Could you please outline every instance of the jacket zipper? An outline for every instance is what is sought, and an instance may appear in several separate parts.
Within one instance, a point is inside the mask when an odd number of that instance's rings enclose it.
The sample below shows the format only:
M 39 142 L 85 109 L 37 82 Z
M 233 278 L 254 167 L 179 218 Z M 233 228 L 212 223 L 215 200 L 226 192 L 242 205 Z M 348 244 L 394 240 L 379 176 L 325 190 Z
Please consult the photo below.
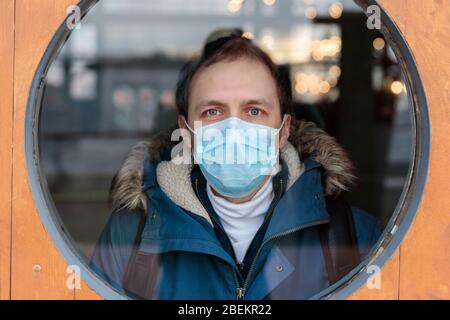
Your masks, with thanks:
M 286 231 L 272 236 L 268 239 L 263 242 L 259 248 L 252 262 L 249 270 L 244 282 L 242 286 L 241 286 L 235 271 L 233 270 L 234 277 L 236 286 L 236 299 L 241 300 L 244 298 L 247 288 L 250 277 L 254 268 L 255 263 L 263 247 L 269 242 L 277 238 L 285 236 L 311 226 L 317 225 L 330 221 L 325 219 L 317 222 L 312 223 L 298 227 L 290 229 Z M 226 234 L 225 230 L 221 226 L 217 221 L 214 216 L 215 215 L 210 215 L 212 219 L 216 222 L 220 229 Z M 195 184 L 197 195 L 199 194 L 198 189 L 198 179 L 199 178 L 195 179 Z M 243 269 L 243 263 L 238 263 L 239 270 Z M 230 243 L 234 256 L 234 261 L 237 261 L 232 245 Z M 280 179 L 280 187 L 282 188 L 284 180 Z M 272 213 L 276 205 L 275 204 L 269 214 L 273 214 Z M 201 204 L 206 208 L 200 197 L 199 198 Z M 281 197 L 282 196 L 278 196 L 277 203 Z M 229 242 L 229 238 L 227 237 L 227 238 Z
M 266 216 L 264 220 L 262 225 L 260 226 L 255 235 L 258 234 L 263 226 L 267 221 L 267 219 L 270 219 L 273 212 L 277 204 L 281 197 L 283 189 L 283 179 L 280 179 L 280 183 L 279 185 L 280 189 L 277 195 L 277 199 L 274 201 L 276 201 L 271 207 L 270 211 Z M 243 299 L 246 290 L 245 285 L 237 288 L 237 299 L 239 300 Z M 242 271 L 244 268 L 243 262 L 239 264 L 239 265 Z M 253 261 L 256 259 L 257 255 L 256 254 L 255 257 L 252 261 L 251 267 L 253 265 Z M 250 269 L 249 271 L 245 280 L 247 280 L 249 273 L 250 275 Z M 257 254 L 258 254 L 259 250 L 258 250 Z M 251 246 L 252 242 L 250 245 Z
M 233 269 L 233 275 L 234 277 L 237 294 L 238 298 L 242 293 L 240 291 L 240 282 L 234 268 Z M 198 198 L 203 207 L 206 209 L 206 207 L 201 198 L 199 195 L 198 186 L 198 178 L 196 178 L 195 181 L 195 186 Z M 243 266 L 239 263 L 237 261 L 236 255 L 234 251 L 234 249 L 228 237 L 227 238 L 227 239 L 231 248 L 232 248 L 233 256 L 234 261 L 238 263 L 239 265 L 238 266 L 240 270 Z M 218 223 L 217 219 L 215 219 L 214 215 L 210 215 L 211 218 L 215 221 L 217 225 L 222 231 L 225 235 L 227 235 L 226 231 L 223 229 L 220 223 Z

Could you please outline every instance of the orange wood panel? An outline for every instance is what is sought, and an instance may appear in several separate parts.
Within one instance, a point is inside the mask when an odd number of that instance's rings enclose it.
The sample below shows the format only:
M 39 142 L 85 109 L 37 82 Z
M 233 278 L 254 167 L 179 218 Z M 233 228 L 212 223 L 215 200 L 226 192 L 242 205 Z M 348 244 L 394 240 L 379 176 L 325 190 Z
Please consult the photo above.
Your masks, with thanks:
M 450 7 L 447 1 L 428 1 L 412 0 L 396 1 L 382 0 L 380 2 L 402 31 L 415 57 L 427 96 L 432 127 L 430 169 L 424 195 L 414 223 L 401 245 L 398 278 L 399 299 L 450 299 L 450 276 L 449 272 L 450 260 L 450 199 L 448 195 L 450 189 L 450 182 L 448 169 L 450 165 L 448 154 L 450 147 L 450 90 L 450 49 L 448 38 L 450 31 Z M 358 298 L 370 298 L 374 296 L 362 287 L 353 297 Z M 391 268 L 389 264 L 382 271 L 383 276 L 388 275 L 389 279 L 395 277 L 396 270 Z
M 13 111 L 13 83 L 14 61 L 14 0 L 4 0 L 0 2 L 0 139 L 2 146 L 0 149 L 0 300 L 6 299 L 10 299 L 10 271 L 11 243 L 10 239 L 11 235 L 11 193 L 12 133 L 13 123 L 12 119 Z
M 449 38 L 450 30 L 450 1 L 406 1 L 402 7 L 403 13 L 407 18 L 405 24 L 405 35 L 415 55 L 422 80 L 426 89 L 432 126 L 431 156 L 429 176 L 422 204 L 413 226 L 402 245 L 400 272 L 401 277 L 400 286 L 400 299 L 450 299 L 450 171 L 450 159 L 449 155 L 450 145 L 450 46 Z
M 12 247 L 11 299 L 74 299 L 74 291 L 66 288 L 66 263 L 56 249 L 45 230 L 37 211 L 30 190 L 24 155 L 24 120 L 29 88 L 37 66 L 53 34 L 66 15 L 66 8 L 74 0 L 16 0 L 15 58 L 14 87 L 14 128 L 13 137 L 14 141 L 13 160 Z M 34 265 L 40 265 L 41 271 L 34 271 Z

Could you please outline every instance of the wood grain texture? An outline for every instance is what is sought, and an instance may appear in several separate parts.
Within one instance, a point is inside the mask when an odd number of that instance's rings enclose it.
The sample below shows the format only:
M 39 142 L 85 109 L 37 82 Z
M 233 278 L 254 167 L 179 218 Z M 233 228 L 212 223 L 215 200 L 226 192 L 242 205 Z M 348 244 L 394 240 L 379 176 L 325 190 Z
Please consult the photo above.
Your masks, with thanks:
M 402 244 L 402 249 L 400 268 L 400 299 L 450 299 L 450 170 L 450 159 L 449 155 L 450 145 L 450 63 L 450 1 L 446 0 L 438 1 L 405 1 L 403 8 L 403 13 L 407 18 L 405 24 L 405 36 L 415 56 L 419 70 L 427 95 L 432 126 L 431 145 L 431 159 L 428 179 L 422 204 L 412 228 Z
M 11 251 L 11 184 L 12 160 L 13 100 L 13 83 L 14 61 L 14 0 L 4 0 L 0 2 L 0 139 L 2 147 L 0 150 L 0 248 L 0 300 L 10 299 L 10 273 Z
M 53 34 L 65 17 L 67 6 L 74 1 L 58 0 L 16 0 L 15 60 L 14 85 L 14 138 L 13 163 L 12 248 L 11 299 L 74 299 L 74 291 L 66 288 L 66 263 L 56 249 L 44 228 L 30 192 L 24 154 L 24 120 L 28 95 L 31 82 L 38 64 Z M 34 271 L 35 264 L 41 266 L 41 271 Z

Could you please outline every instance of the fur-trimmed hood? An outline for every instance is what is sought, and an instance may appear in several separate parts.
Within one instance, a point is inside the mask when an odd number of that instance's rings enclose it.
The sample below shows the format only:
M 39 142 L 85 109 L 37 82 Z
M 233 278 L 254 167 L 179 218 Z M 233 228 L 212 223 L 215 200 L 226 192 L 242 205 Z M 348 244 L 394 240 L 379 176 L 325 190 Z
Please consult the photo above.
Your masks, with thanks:
M 129 151 L 123 163 L 113 179 L 110 190 L 109 199 L 112 210 L 117 210 L 121 208 L 146 210 L 146 195 L 142 190 L 142 183 L 144 168 L 144 160 L 149 159 L 157 163 L 157 181 L 163 191 L 178 205 L 208 218 L 206 213 L 196 197 L 190 184 L 190 173 L 193 165 L 177 165 L 169 161 L 161 161 L 160 155 L 163 150 L 169 150 L 177 143 L 170 140 L 172 129 L 153 136 L 150 140 L 137 142 Z M 293 122 L 288 144 L 282 149 L 280 155 L 286 162 L 289 169 L 288 189 L 301 174 L 303 170 L 303 158 L 315 152 L 314 160 L 320 163 L 324 169 L 325 181 L 324 191 L 326 195 L 338 195 L 343 191 L 348 191 L 356 181 L 355 168 L 345 151 L 334 138 L 318 127 L 313 123 L 302 120 Z

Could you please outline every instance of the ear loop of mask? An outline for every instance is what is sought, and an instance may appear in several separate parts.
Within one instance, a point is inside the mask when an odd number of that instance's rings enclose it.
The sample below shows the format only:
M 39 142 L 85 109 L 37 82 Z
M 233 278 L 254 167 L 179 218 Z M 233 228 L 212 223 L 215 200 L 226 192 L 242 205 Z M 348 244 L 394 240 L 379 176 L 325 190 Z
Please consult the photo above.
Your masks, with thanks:
M 286 119 L 286 113 L 283 117 L 283 120 L 280 126 L 277 130 L 277 134 L 283 127 Z
M 196 135 L 197 133 L 191 128 L 187 122 L 185 117 L 183 117 L 183 121 L 184 119 L 185 124 L 190 131 L 194 134 Z
M 192 163 L 197 163 L 196 157 L 195 156 L 195 152 L 193 152 L 194 146 L 191 141 L 191 159 L 193 160 Z M 197 135 L 197 133 L 191 128 L 187 122 L 185 117 L 183 117 L 185 124 L 189 131 L 190 131 L 195 135 Z M 196 142 L 194 138 L 194 140 L 194 145 Z
M 279 138 L 280 140 L 279 133 L 282 129 L 285 123 L 286 117 L 286 113 L 283 117 L 283 120 L 280 126 L 276 131 L 276 135 L 278 135 L 278 147 L 279 147 L 279 142 L 280 144 Z M 276 154 L 277 158 L 279 156 L 279 152 L 280 148 L 279 148 L 277 148 L 277 156 Z
M 282 129 L 284 125 L 286 118 L 286 113 L 283 117 L 283 120 L 280 126 L 276 131 L 275 135 L 278 135 L 278 146 L 276 156 L 278 158 L 280 153 L 279 142 L 280 144 L 279 137 L 279 133 Z M 279 161 L 275 166 L 270 169 L 272 171 L 268 174 L 270 175 L 274 175 L 280 171 L 280 166 Z

